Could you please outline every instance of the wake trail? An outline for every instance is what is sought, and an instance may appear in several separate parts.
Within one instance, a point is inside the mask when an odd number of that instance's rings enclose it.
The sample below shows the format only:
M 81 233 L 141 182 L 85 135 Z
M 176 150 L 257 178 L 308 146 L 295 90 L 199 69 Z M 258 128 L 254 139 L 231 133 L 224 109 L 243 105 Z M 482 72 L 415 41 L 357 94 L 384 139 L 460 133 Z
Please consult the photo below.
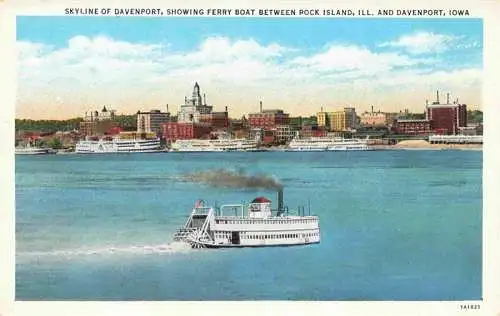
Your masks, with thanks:
M 16 253 L 16 257 L 25 258 L 42 258 L 46 257 L 69 258 L 97 255 L 105 255 L 148 254 L 166 254 L 187 253 L 194 250 L 188 243 L 178 242 L 172 242 L 172 243 L 152 245 L 142 245 L 120 246 L 113 246 L 98 248 L 84 248 L 44 251 L 24 251 Z

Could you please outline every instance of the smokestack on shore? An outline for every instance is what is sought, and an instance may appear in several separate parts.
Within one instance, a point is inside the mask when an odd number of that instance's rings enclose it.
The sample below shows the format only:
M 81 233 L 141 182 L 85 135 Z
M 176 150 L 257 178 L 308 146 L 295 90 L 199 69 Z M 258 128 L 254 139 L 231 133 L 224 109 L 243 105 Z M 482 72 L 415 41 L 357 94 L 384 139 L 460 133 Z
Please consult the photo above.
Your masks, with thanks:
M 260 113 L 262 113 L 262 101 L 260 101 Z

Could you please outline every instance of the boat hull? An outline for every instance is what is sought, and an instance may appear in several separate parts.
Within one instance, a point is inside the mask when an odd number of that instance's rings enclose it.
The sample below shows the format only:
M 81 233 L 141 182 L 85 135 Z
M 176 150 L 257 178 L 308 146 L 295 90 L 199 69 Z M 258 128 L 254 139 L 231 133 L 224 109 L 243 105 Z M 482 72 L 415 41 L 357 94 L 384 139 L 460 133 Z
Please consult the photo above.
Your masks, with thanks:
M 229 244 L 219 244 L 219 245 L 211 243 L 198 243 L 205 248 L 209 248 L 213 249 L 218 248 L 253 248 L 274 247 L 286 247 L 301 246 L 318 244 L 321 242 L 319 241 L 315 241 L 311 242 L 298 243 L 284 244 L 258 244 L 254 245 L 242 244 L 237 245 Z

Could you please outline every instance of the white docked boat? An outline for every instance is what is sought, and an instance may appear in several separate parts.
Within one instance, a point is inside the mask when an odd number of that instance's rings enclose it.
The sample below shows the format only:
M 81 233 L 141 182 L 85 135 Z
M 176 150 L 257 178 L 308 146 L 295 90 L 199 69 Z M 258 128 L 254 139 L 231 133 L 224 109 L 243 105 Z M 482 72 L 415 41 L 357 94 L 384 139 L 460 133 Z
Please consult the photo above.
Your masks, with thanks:
M 15 154 L 18 155 L 35 155 L 52 154 L 56 152 L 49 148 L 43 148 L 32 146 L 28 143 L 27 143 L 25 147 L 16 147 L 15 150 Z
M 238 151 L 256 151 L 258 147 L 258 143 L 256 140 L 248 139 L 190 139 L 188 140 L 178 140 L 172 143 L 171 147 L 173 151 L 185 152 L 215 152 Z
M 289 215 L 287 208 L 283 206 L 283 191 L 279 191 L 278 196 L 278 207 L 275 211 L 271 209 L 271 201 L 264 197 L 258 197 L 246 206 L 242 204 L 223 205 L 217 208 L 206 206 L 202 200 L 197 201 L 184 227 L 179 230 L 174 237 L 175 241 L 188 242 L 194 248 L 254 247 L 302 245 L 320 243 L 320 235 L 319 219 L 317 216 L 305 215 L 304 207 L 298 210 L 299 215 Z M 244 214 L 246 208 L 247 214 Z
M 111 140 L 82 140 L 77 143 L 75 149 L 75 153 L 142 153 L 157 152 L 161 151 L 161 147 L 160 140 L 156 138 L 154 139 L 122 139 L 116 138 Z
M 371 148 L 368 144 L 368 139 L 365 140 L 361 139 L 351 139 L 328 137 L 319 137 L 299 138 L 295 137 L 289 144 L 289 151 L 357 151 L 370 150 Z

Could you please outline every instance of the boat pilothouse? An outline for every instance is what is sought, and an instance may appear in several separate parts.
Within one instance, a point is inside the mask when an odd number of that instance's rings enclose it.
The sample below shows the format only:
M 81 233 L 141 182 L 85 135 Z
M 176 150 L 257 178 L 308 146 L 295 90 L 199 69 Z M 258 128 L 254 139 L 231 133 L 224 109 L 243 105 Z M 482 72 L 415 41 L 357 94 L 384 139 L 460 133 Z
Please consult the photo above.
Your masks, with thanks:
M 318 216 L 305 215 L 305 207 L 299 208 L 296 215 L 290 215 L 287 207 L 283 206 L 283 192 L 281 189 L 278 193 L 278 207 L 274 211 L 271 206 L 272 201 L 264 197 L 256 197 L 249 205 L 239 204 L 233 204 L 223 205 L 217 208 L 208 206 L 201 200 L 197 201 L 185 225 L 174 235 L 174 240 L 188 242 L 194 248 L 250 247 L 280 246 L 312 244 L 320 242 L 320 233 L 319 220 Z

